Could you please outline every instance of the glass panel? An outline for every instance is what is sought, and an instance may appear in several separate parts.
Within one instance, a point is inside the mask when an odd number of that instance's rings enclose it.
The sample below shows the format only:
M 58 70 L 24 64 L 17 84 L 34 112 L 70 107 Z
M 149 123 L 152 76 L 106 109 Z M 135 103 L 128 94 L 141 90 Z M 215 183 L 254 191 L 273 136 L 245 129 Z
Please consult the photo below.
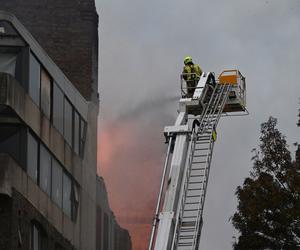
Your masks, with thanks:
M 100 207 L 101 206 L 97 206 L 96 211 L 96 236 L 97 234 L 96 241 L 96 249 L 101 249 L 102 237 L 102 211 Z
M 52 159 L 52 199 L 59 207 L 62 207 L 62 177 L 63 173 L 62 168 L 58 162 L 54 159 Z
M 39 182 L 40 180 L 40 185 L 41 189 L 47 193 L 49 195 L 50 195 L 51 181 L 51 156 L 47 149 L 42 145 L 40 147 L 40 177 Z
M 29 133 L 28 132 L 27 143 L 27 172 L 30 177 L 37 183 L 38 171 L 38 161 L 37 163 L 38 155 L 38 143 L 36 139 Z
M 41 109 L 45 116 L 49 118 L 50 120 L 51 108 L 51 78 L 45 70 L 41 70 Z
M 109 219 L 107 214 L 105 212 L 104 214 L 104 226 L 103 231 L 104 235 L 103 236 L 104 240 L 103 238 L 104 242 L 104 249 L 108 249 L 109 233 Z
M 72 146 L 72 107 L 70 103 L 67 99 L 65 99 L 64 104 L 64 136 L 69 145 Z
M 63 136 L 63 130 L 64 122 L 63 117 L 64 119 L 64 95 L 63 93 L 58 86 L 57 86 L 55 82 L 53 85 L 53 121 L 54 125 Z
M 24 162 L 24 157 L 26 153 L 26 141 L 27 133 L 26 133 L 24 128 L 20 128 L 20 126 L 19 125 L 11 124 L 0 124 L 0 152 L 2 153 L 6 153 L 13 157 L 23 168 L 26 166 L 26 162 Z
M 32 241 L 32 250 L 40 250 L 39 245 L 39 232 L 38 228 L 34 225 L 33 224 L 33 228 L 32 232 L 33 230 Z
M 83 158 L 84 150 L 86 135 L 86 123 L 81 117 L 80 128 L 80 156 L 82 156 Z
M 76 112 L 74 112 L 74 146 L 73 144 L 74 152 L 78 154 L 79 154 L 79 143 L 80 127 L 80 118 L 78 113 Z
M 30 54 L 30 68 L 29 85 L 28 90 L 29 94 L 35 103 L 39 106 L 40 96 L 40 64 L 32 54 Z
M 70 178 L 64 173 L 63 176 L 63 209 L 66 214 L 71 217 L 71 189 L 72 183 Z
M 78 188 L 74 181 L 72 184 L 71 202 L 72 209 L 71 211 L 72 215 L 72 219 L 75 223 L 77 219 L 77 214 L 79 202 L 79 199 Z
M 5 73 L 12 74 L 10 75 L 15 76 L 15 71 L 17 55 L 13 53 L 7 53 L 0 51 L 0 72 Z

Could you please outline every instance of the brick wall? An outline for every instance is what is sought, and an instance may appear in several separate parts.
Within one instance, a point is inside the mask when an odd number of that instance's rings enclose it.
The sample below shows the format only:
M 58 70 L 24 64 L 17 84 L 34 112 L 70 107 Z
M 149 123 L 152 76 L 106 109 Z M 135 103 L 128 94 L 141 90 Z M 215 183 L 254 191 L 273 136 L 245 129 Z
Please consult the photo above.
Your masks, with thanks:
M 0 198 L 0 250 L 10 249 L 11 247 L 10 243 L 11 227 L 11 222 L 10 224 L 11 218 L 11 198 L 6 195 L 2 195 L 1 193 Z
M 23 250 L 30 250 L 30 239 L 31 235 L 32 223 L 34 222 L 41 226 L 46 235 L 47 240 L 44 246 L 43 244 L 43 250 L 55 250 L 57 245 L 61 246 L 65 250 L 73 250 L 74 248 L 69 241 L 68 241 L 42 216 L 35 207 L 32 206 L 21 194 L 14 190 L 13 189 L 12 198 L 5 195 L 0 195 L 0 250 L 5 250 L 9 249 L 16 250 L 22 249 Z
M 97 96 L 98 43 L 98 17 L 96 12 L 94 0 L 25 0 L 0 0 L 0 10 L 8 11 L 14 14 L 30 32 L 69 79 L 77 88 L 85 98 L 89 100 Z

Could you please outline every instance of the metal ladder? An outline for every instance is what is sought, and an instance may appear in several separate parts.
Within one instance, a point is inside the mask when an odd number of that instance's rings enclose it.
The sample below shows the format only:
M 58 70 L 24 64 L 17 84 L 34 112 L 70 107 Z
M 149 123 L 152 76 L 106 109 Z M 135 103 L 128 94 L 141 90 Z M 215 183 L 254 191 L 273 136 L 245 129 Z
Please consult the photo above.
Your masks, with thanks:
M 190 141 L 189 152 L 186 163 L 185 171 L 181 188 L 181 200 L 178 205 L 177 212 L 177 217 L 172 244 L 172 249 L 181 250 L 198 250 L 200 241 L 200 237 L 202 225 L 202 217 L 204 204 L 212 157 L 214 142 L 212 135 L 216 127 L 221 116 L 230 91 L 231 85 L 221 85 L 217 84 L 206 107 L 200 116 L 198 127 L 193 129 Z

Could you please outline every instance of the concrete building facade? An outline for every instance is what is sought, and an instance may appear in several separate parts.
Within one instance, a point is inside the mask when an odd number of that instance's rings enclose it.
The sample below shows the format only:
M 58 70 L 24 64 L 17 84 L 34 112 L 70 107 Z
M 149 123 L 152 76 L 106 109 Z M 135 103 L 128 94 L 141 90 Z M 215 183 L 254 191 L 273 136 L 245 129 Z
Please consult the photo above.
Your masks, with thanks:
M 95 250 L 99 233 L 97 230 L 97 180 L 96 176 L 97 166 L 97 119 L 99 107 L 98 102 L 98 18 L 93 0 L 78 1 L 68 0 L 30 0 L 26 1 L 16 0 L 0 0 L 0 249 L 57 250 L 72 249 Z
M 119 226 L 115 217 L 109 205 L 107 193 L 104 181 L 102 177 L 97 177 L 96 192 L 97 199 L 96 206 L 97 229 L 96 250 L 132 250 L 131 238 L 127 230 L 124 229 Z
M 18 249 L 17 246 L 23 249 L 54 249 L 95 249 L 96 235 L 96 174 L 97 152 L 97 126 L 98 102 L 96 98 L 87 100 L 81 93 L 69 80 L 30 33 L 15 16 L 7 12 L 0 12 L 0 86 L 1 90 L 0 111 L 0 134 L 1 170 L 0 191 L 5 204 L 5 213 L 11 221 L 9 224 L 12 237 L 6 239 L 9 248 L 3 249 Z

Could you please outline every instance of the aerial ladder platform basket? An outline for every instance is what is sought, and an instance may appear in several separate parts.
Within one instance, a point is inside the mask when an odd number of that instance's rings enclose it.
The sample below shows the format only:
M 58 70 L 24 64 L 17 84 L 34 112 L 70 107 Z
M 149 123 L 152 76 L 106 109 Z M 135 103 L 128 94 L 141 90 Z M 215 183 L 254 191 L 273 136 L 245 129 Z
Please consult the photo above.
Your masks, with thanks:
M 216 80 L 213 72 L 202 73 L 199 81 L 193 91 L 191 96 L 181 75 L 181 87 L 182 97 L 179 102 L 179 113 L 174 125 L 165 127 L 164 132 L 168 146 L 156 208 L 149 244 L 149 250 L 199 250 L 201 232 L 203 221 L 203 211 L 213 151 L 214 144 L 217 138 L 216 129 L 221 116 L 233 113 L 247 113 L 246 106 L 246 90 L 245 77 L 237 70 L 224 70 Z

